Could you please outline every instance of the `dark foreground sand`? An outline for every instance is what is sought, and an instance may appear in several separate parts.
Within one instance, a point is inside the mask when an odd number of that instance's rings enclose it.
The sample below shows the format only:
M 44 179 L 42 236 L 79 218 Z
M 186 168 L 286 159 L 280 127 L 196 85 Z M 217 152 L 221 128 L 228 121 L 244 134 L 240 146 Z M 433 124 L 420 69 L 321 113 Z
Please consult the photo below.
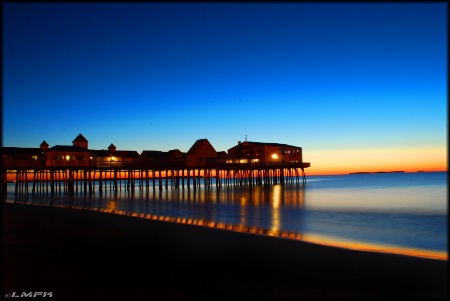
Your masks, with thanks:
M 317 245 L 293 240 L 234 232 L 190 225 L 158 221 L 91 211 L 3 203 L 3 240 L 2 277 L 4 294 L 27 292 L 53 292 L 53 298 L 108 298 L 201 297 L 392 297 L 430 297 L 447 298 L 447 261 L 388 254 L 357 251 Z

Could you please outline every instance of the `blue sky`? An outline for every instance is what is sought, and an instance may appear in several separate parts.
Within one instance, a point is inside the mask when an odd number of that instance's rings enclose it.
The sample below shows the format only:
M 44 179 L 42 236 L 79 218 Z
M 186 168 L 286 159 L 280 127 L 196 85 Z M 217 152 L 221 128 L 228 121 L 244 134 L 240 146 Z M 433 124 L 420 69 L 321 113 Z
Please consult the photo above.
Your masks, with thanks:
M 447 14 L 447 2 L 375 3 L 271 3 L 144 3 L 16 3 L 3 2 L 3 146 L 36 147 L 45 139 L 50 145 L 69 144 L 80 132 L 87 138 L 91 149 L 105 149 L 112 143 L 122 150 L 188 150 L 197 139 L 207 138 L 218 151 L 227 150 L 242 140 L 284 143 L 303 147 L 304 157 L 319 172 L 334 164 L 360 169 L 371 168 L 366 161 L 386 161 L 386 156 L 403 158 L 404 151 L 413 154 L 410 164 L 423 156 L 434 159 L 427 165 L 446 166 L 447 138 Z M 403 168 L 393 164 L 384 168 Z

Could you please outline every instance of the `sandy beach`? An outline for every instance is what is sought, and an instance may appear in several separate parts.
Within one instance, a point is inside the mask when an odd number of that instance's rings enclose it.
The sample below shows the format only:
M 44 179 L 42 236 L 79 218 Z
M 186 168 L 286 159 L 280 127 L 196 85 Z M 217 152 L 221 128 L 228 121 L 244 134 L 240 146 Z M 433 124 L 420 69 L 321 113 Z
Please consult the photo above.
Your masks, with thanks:
M 349 297 L 390 297 L 447 298 L 447 261 L 392 254 L 358 251 L 319 245 L 300 241 L 162 221 L 158 221 L 92 211 L 18 204 L 3 203 L 2 276 L 4 294 L 27 292 L 53 292 L 53 298 L 130 298 L 179 297 L 184 298 L 207 297 L 322 297 L 330 298 Z

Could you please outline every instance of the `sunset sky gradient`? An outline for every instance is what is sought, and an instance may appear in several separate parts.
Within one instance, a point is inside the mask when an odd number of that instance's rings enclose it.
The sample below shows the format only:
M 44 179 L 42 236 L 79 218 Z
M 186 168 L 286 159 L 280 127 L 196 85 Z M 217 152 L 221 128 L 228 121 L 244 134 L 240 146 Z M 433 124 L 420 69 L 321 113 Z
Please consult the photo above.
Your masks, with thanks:
M 227 150 L 243 140 L 282 143 L 303 147 L 304 161 L 312 163 L 306 174 L 317 174 L 396 170 L 414 171 L 447 170 L 447 54 L 447 18 L 448 6 L 447 2 L 375 3 L 265 3 L 125 3 L 24 3 L 2 2 L 3 16 L 3 87 L 2 146 L 38 147 L 44 139 L 51 146 L 60 144 L 69 145 L 80 132 L 87 138 L 91 149 L 106 149 L 112 143 L 120 150 L 188 150 L 197 139 L 207 138 L 217 151 Z

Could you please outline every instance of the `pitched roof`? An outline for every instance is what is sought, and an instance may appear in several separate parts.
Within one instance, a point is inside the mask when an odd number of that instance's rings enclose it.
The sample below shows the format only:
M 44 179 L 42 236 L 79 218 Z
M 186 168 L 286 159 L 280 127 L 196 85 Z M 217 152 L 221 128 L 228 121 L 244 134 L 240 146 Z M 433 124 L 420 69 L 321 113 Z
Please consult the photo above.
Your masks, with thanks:
M 293 147 L 300 148 L 297 146 L 290 145 L 286 144 L 276 143 L 258 142 L 255 142 L 245 141 L 240 144 L 237 145 L 239 145 L 246 144 L 244 143 L 255 145 L 265 146 L 282 147 Z
M 75 152 L 89 152 L 91 151 L 87 149 L 82 147 L 67 145 L 56 145 L 50 148 L 49 149 L 49 150 L 54 151 L 58 151 Z
M 117 150 L 113 152 L 111 152 L 111 153 L 118 157 L 139 157 L 139 153 L 137 151 L 123 150 Z
M 81 133 L 71 142 L 79 141 L 84 142 L 88 142 L 88 141 Z
M 142 156 L 153 157 L 163 157 L 165 155 L 162 151 L 152 150 L 145 150 L 144 151 L 143 150 L 141 154 Z
M 39 148 L 31 148 L 11 147 L 1 147 L 1 153 L 7 155 L 18 155 L 18 154 L 22 155 L 26 154 L 31 155 L 38 155 L 42 154 L 42 150 Z
M 215 149 L 214 148 L 207 139 L 198 139 L 188 151 L 187 154 L 189 155 L 197 153 L 198 150 L 202 147 L 207 146 L 211 148 L 215 153 Z
M 168 157 L 179 157 L 183 155 L 183 153 L 178 149 L 175 149 L 168 151 L 167 154 Z
M 170 150 L 166 152 L 153 150 L 146 150 L 142 151 L 141 155 L 144 157 L 152 157 L 154 158 L 159 157 L 157 158 L 165 157 L 169 157 L 176 158 L 180 157 L 184 155 L 185 154 L 178 149 L 173 149 L 175 150 Z
M 228 157 L 228 153 L 225 151 L 219 151 L 221 152 L 217 152 L 217 157 L 221 159 L 229 158 Z
M 98 156 L 103 157 L 109 156 L 109 151 L 107 150 L 101 149 L 103 150 L 88 150 L 92 153 L 93 153 Z

